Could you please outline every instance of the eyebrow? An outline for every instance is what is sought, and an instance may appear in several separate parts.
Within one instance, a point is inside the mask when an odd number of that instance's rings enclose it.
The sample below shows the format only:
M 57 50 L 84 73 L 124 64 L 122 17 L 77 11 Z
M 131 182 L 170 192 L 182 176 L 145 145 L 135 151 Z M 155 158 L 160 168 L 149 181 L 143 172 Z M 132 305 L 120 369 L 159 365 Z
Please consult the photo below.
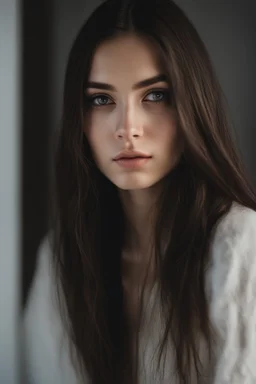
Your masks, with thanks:
M 135 90 L 146 87 L 147 86 L 152 85 L 159 82 L 168 82 L 167 77 L 165 74 L 160 74 L 147 79 L 145 79 L 143 80 L 138 82 L 132 86 L 132 89 Z M 105 83 L 92 81 L 88 81 L 85 85 L 85 89 L 90 88 L 94 88 L 107 90 L 112 91 L 116 91 L 116 88 L 113 86 L 109 84 Z

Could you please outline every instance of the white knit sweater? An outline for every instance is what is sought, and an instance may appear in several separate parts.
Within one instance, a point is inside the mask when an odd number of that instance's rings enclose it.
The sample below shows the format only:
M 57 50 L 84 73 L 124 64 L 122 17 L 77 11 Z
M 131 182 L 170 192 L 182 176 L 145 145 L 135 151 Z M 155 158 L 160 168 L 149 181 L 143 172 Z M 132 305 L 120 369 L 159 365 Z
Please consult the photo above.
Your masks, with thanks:
M 207 361 L 203 343 L 200 343 L 199 353 L 202 360 L 206 377 L 204 383 L 211 384 L 256 384 L 256 212 L 234 203 L 232 209 L 219 223 L 213 238 L 211 249 L 211 265 L 207 277 L 207 291 L 209 296 L 210 318 L 218 336 L 214 351 L 215 357 L 212 362 Z M 69 359 L 68 349 L 61 322 L 53 300 L 54 294 L 54 282 L 51 276 L 50 265 L 50 249 L 46 240 L 40 248 L 37 270 L 23 321 L 22 334 L 24 341 L 23 357 L 26 368 L 26 384 L 77 384 L 78 380 Z M 157 296 L 157 285 L 155 287 L 145 312 L 146 322 L 140 339 L 139 384 L 174 384 L 178 383 L 172 368 L 172 350 L 171 345 L 166 359 L 167 363 L 162 378 L 157 371 L 153 354 L 158 343 L 162 328 Z M 83 384 L 90 384 L 89 380 Z

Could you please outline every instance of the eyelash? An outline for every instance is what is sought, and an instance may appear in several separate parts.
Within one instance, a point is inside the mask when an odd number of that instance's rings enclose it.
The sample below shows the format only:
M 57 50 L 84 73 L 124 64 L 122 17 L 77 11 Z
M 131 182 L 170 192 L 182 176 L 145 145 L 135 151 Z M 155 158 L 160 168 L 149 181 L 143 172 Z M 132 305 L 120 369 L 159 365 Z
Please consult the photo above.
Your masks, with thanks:
M 90 106 L 98 108 L 99 107 L 104 107 L 114 104 L 112 103 L 104 104 L 98 105 L 100 104 L 93 104 L 93 103 L 97 98 L 101 98 L 103 97 L 109 99 L 111 98 L 105 94 L 98 94 L 96 95 L 86 96 L 86 100 L 90 105 Z M 164 102 L 168 99 L 169 93 L 169 91 L 165 89 L 161 89 L 157 90 L 153 89 L 155 90 L 151 90 L 145 97 L 147 97 L 152 94 L 156 94 L 161 93 L 163 94 L 163 98 L 160 100 L 153 100 L 155 101 L 150 100 L 146 100 L 146 102 L 153 103 L 160 103 Z

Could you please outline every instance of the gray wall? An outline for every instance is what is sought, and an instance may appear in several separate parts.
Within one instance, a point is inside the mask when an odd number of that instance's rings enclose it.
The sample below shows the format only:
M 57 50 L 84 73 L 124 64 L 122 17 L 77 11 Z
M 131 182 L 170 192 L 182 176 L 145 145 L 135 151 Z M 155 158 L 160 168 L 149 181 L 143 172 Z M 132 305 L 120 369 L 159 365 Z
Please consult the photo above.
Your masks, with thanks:
M 200 34 L 209 50 L 223 89 L 229 103 L 238 140 L 238 144 L 241 149 L 243 157 L 254 182 L 256 182 L 256 170 L 255 172 L 256 158 L 254 152 L 255 132 L 254 113 L 254 91 L 256 84 L 256 74 L 255 70 L 256 58 L 256 31 L 255 27 L 256 5 L 255 0 L 235 0 L 231 1 L 211 0 L 179 0 L 178 2 L 194 22 Z
M 256 137 L 254 126 L 254 91 L 256 84 L 256 74 L 255 70 L 256 58 L 256 30 L 255 25 L 256 7 L 255 0 L 234 0 L 230 1 L 220 0 L 176 0 L 177 4 L 185 10 L 195 25 L 208 48 L 225 94 L 228 100 L 239 144 L 245 162 L 254 182 L 256 182 L 256 173 L 255 169 L 256 159 L 254 153 L 254 144 Z M 53 53 L 53 71 L 55 103 L 54 108 L 54 125 L 58 121 L 63 83 L 64 70 L 69 49 L 78 30 L 89 14 L 101 1 L 90 1 L 78 0 L 74 2 L 59 0 L 55 0 L 54 7 Z
M 20 65 L 20 19 L 20 14 L 17 0 L 1 0 L 0 5 L 0 384 L 18 384 L 18 331 L 19 289 L 20 245 L 20 122 L 19 83 L 20 75 L 19 71 Z

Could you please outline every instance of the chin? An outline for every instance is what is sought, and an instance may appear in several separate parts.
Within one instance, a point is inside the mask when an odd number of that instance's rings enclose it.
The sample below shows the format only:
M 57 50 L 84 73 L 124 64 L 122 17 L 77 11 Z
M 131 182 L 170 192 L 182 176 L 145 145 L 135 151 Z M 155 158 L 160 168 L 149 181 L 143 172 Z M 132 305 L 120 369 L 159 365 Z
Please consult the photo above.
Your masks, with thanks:
M 119 185 L 115 184 L 118 189 L 123 190 L 129 191 L 130 190 L 140 190 L 145 189 L 151 186 L 137 185 L 130 184 L 124 185 Z
M 115 179 L 110 181 L 119 189 L 124 190 L 141 190 L 145 189 L 150 188 L 155 185 L 160 181 L 160 179 L 152 180 L 147 179 L 147 180 L 141 176 L 135 180 L 128 180 L 128 178 L 125 180 L 119 180 Z

